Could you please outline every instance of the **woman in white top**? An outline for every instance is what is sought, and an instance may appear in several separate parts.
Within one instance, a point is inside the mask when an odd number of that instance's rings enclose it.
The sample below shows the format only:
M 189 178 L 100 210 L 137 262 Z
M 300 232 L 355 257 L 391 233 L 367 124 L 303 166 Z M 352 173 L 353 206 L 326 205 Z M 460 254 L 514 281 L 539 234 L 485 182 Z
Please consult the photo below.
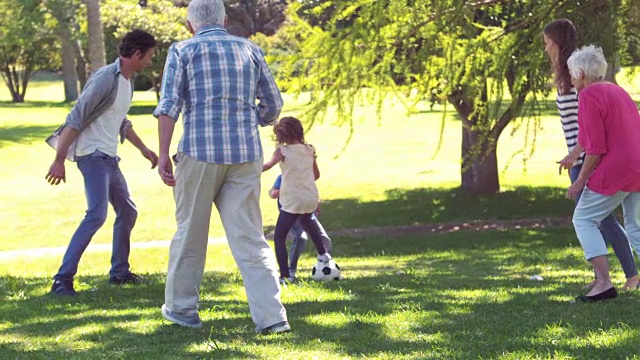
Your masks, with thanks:
M 292 226 L 298 220 L 315 245 L 318 255 L 318 261 L 328 262 L 331 258 L 326 249 L 319 231 L 312 223 L 311 216 L 318 206 L 319 197 L 315 182 L 320 176 L 314 147 L 304 142 L 304 131 L 300 120 L 293 117 L 284 117 L 275 124 L 274 131 L 278 145 L 271 159 L 263 165 L 263 171 L 267 171 L 279 163 L 281 168 L 282 178 L 280 193 L 280 201 L 281 207 L 274 234 L 275 250 L 280 272 L 280 281 L 283 285 L 286 281 L 295 282 L 295 278 L 290 276 L 288 264 L 286 244 L 286 237 Z

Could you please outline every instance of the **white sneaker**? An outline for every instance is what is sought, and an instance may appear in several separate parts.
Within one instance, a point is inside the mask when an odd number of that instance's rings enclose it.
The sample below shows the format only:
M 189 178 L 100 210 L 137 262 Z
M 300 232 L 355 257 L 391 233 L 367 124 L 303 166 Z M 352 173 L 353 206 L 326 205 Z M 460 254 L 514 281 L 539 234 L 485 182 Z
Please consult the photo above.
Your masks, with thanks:
M 318 255 L 317 260 L 320 262 L 326 263 L 330 261 L 328 260 L 331 260 L 331 255 L 328 253 L 324 253 L 326 254 Z
M 287 321 L 284 321 L 277 323 L 262 329 L 255 328 L 255 332 L 257 333 L 266 335 L 267 334 L 274 334 L 290 332 L 291 328 Z
M 165 319 L 170 321 L 181 326 L 193 328 L 201 328 L 203 325 L 200 319 L 198 314 L 191 317 L 186 317 L 178 314 L 172 311 L 163 304 L 161 310 L 162 308 L 162 314 Z

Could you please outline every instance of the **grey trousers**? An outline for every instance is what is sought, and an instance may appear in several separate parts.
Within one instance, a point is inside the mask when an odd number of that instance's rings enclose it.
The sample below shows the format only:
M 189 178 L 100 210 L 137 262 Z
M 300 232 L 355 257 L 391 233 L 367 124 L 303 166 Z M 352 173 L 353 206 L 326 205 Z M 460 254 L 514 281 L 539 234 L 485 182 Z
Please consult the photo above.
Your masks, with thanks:
M 262 160 L 240 164 L 215 164 L 198 161 L 182 154 L 178 154 L 178 163 L 175 170 L 176 184 L 174 191 L 176 207 L 177 230 L 170 245 L 169 264 L 165 290 L 165 305 L 172 311 L 187 316 L 197 313 L 200 286 L 203 275 L 206 257 L 209 228 L 213 202 L 218 209 L 230 249 L 242 276 L 253 321 L 258 328 L 264 328 L 279 322 L 287 320 L 286 311 L 280 300 L 280 292 L 275 257 L 263 235 L 262 218 L 259 203 Z

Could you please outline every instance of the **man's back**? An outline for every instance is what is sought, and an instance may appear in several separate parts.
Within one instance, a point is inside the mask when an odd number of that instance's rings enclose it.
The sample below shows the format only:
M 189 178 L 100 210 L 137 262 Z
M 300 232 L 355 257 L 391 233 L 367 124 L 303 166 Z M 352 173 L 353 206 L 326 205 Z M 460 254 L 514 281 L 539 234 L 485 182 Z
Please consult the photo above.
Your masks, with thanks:
M 177 120 L 179 112 L 183 111 L 184 133 L 178 150 L 198 160 L 212 163 L 229 164 L 255 161 L 262 157 L 262 150 L 257 126 L 271 123 L 278 115 L 282 106 L 282 100 L 274 80 L 268 70 L 262 52 L 259 47 L 245 39 L 230 35 L 220 26 L 206 26 L 199 30 L 194 37 L 173 45 L 169 54 L 168 64 L 164 80 L 164 94 L 157 109 Z M 257 106 L 256 99 L 262 100 Z

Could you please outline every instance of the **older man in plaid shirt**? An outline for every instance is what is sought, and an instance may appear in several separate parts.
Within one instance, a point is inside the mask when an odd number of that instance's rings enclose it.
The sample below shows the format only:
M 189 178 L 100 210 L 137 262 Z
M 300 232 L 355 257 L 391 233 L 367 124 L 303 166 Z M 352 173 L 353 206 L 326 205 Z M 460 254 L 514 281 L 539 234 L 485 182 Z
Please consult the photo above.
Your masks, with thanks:
M 275 333 L 291 331 L 281 301 L 274 256 L 263 235 L 261 212 L 259 206 L 260 184 L 263 156 L 258 127 L 272 124 L 279 114 L 283 103 L 280 93 L 266 64 L 262 50 L 250 41 L 228 34 L 226 30 L 226 16 L 222 0 L 194 0 L 189 3 L 187 21 L 192 38 L 172 45 L 167 58 L 163 79 L 161 100 L 153 114 L 159 119 L 160 150 L 159 173 L 164 183 L 173 187 L 176 208 L 177 230 L 171 243 L 164 304 L 161 310 L 165 318 L 180 325 L 195 328 L 203 326 L 198 314 L 199 289 L 204 271 L 212 203 L 218 208 L 230 248 L 242 275 L 252 316 L 258 333 Z M 181 111 L 184 129 L 175 158 L 176 167 L 174 176 L 169 150 L 174 127 Z

